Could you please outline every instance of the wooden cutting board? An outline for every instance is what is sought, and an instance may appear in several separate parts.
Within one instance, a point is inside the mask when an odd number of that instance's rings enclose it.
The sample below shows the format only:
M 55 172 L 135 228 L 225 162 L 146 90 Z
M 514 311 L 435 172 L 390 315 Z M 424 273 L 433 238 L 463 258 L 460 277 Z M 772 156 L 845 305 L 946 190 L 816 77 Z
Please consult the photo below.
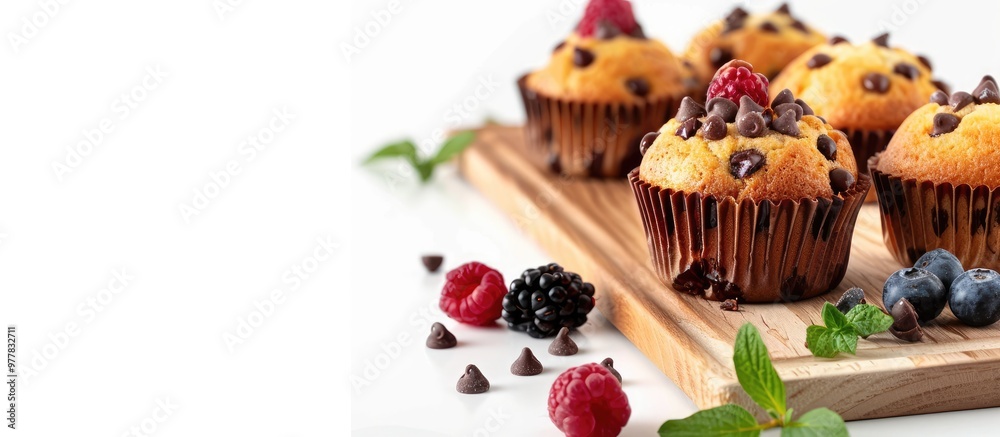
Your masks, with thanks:
M 460 169 L 465 178 L 510 216 L 511 220 L 547 250 L 553 259 L 593 283 L 597 289 L 597 308 L 702 409 L 732 402 L 748 407 L 763 417 L 738 384 L 732 362 L 733 340 L 738 329 L 745 321 L 755 324 L 762 334 L 776 368 L 787 387 L 790 407 L 803 412 L 821 406 L 833 408 L 847 420 L 852 420 L 1000 406 L 1000 324 L 980 329 L 962 326 L 947 309 L 926 329 L 923 342 L 905 344 L 886 332 L 858 342 L 857 356 L 843 355 L 834 359 L 814 358 L 804 345 L 807 325 L 821 324 L 820 309 L 825 301 L 835 301 L 843 291 L 855 285 L 864 289 L 869 303 L 880 304 L 883 280 L 900 267 L 883 245 L 877 205 L 864 205 L 856 227 L 848 273 L 838 288 L 827 295 L 792 304 L 742 304 L 740 312 L 720 311 L 719 303 L 676 292 L 659 282 L 652 269 L 635 199 L 625 179 L 603 181 L 572 179 L 549 174 L 533 166 L 522 152 L 524 135 L 519 127 L 488 126 L 480 129 L 475 144 L 460 157 Z

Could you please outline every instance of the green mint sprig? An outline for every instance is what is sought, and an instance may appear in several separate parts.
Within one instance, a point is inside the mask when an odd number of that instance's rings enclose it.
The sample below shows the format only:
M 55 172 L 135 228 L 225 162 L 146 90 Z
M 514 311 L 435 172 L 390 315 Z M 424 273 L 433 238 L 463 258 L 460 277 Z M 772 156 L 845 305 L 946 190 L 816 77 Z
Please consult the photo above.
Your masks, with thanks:
M 846 315 L 842 313 L 833 305 L 828 302 L 822 307 L 822 317 L 826 326 L 814 325 L 809 326 L 806 331 L 806 340 L 807 346 L 814 356 L 829 358 L 835 357 L 840 352 L 855 354 L 858 336 L 865 338 L 873 334 L 886 331 L 893 323 L 893 318 L 874 305 L 866 304 L 859 304 L 853 307 Z
M 751 399 L 767 411 L 772 420 L 759 424 L 755 417 L 741 406 L 729 404 L 698 412 L 684 419 L 666 421 L 660 428 L 658 434 L 663 437 L 671 436 L 684 437 L 720 436 L 731 437 L 758 437 L 763 429 L 782 427 L 782 437 L 833 436 L 848 436 L 845 423 L 838 414 L 826 408 L 813 409 L 793 420 L 793 410 L 786 405 L 787 400 L 784 385 L 773 366 L 766 347 L 758 331 L 752 324 L 746 323 L 740 329 L 736 338 L 734 353 L 734 363 L 738 380 Z
M 427 182 L 432 175 L 435 167 L 450 160 L 459 154 L 471 144 L 476 136 L 474 131 L 465 131 L 455 135 L 447 140 L 432 157 L 426 158 L 421 157 L 414 142 L 410 140 L 405 140 L 389 144 L 379 149 L 365 160 L 364 165 L 380 160 L 390 158 L 403 158 L 411 165 L 420 177 L 421 182 Z

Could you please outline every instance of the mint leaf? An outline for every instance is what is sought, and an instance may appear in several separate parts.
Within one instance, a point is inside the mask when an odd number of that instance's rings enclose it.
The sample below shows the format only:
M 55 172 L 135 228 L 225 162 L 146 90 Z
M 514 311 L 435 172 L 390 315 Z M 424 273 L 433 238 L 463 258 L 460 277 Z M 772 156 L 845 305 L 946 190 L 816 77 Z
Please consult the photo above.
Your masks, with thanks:
M 824 322 L 828 328 L 835 330 L 842 328 L 850 324 L 845 315 L 838 310 L 835 306 L 828 302 L 825 302 L 821 312 Z
M 846 437 L 849 435 L 845 424 L 842 418 L 836 413 L 826 408 L 819 408 L 810 411 L 799 417 L 798 420 L 784 424 L 781 435 L 784 437 Z
M 786 409 L 786 402 L 785 387 L 773 366 L 769 357 L 767 349 L 756 328 L 751 323 L 745 323 L 739 330 L 736 338 L 734 354 L 734 364 L 738 379 L 742 387 L 753 400 L 767 411 L 772 417 L 779 418 L 784 416 Z
M 742 407 L 732 404 L 728 404 L 706 410 L 700 411 L 684 419 L 666 421 L 659 429 L 658 434 L 662 437 L 668 436 L 673 437 L 729 436 L 734 437 L 758 437 L 762 428 L 757 422 L 754 416 Z
M 367 158 L 363 163 L 367 164 L 377 160 L 394 157 L 402 157 L 407 159 L 411 164 L 415 164 L 417 159 L 417 149 L 414 143 L 408 140 L 405 140 L 390 144 L 380 149 Z
M 853 325 L 848 324 L 838 329 L 832 329 L 822 326 L 812 325 L 807 328 L 806 339 L 807 346 L 814 356 L 829 358 L 835 357 L 840 352 L 848 352 L 855 355 L 858 334 Z
M 866 338 L 873 334 L 886 331 L 892 325 L 894 320 L 890 315 L 886 314 L 877 306 L 868 304 L 858 304 L 847 313 L 846 318 L 855 328 L 859 335 Z
M 448 161 L 459 154 L 470 145 L 471 145 L 476 135 L 474 131 L 465 131 L 455 135 L 446 141 L 441 147 L 436 154 L 430 161 L 432 166 Z

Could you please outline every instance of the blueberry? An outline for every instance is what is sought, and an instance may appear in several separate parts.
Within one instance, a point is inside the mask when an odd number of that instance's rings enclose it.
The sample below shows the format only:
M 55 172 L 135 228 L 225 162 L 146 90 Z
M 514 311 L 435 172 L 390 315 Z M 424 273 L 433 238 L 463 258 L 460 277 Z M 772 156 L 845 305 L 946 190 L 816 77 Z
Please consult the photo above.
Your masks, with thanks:
M 941 280 L 935 275 L 927 270 L 919 268 L 906 268 L 893 273 L 886 281 L 883 287 L 883 300 L 886 310 L 891 311 L 894 304 L 903 298 L 907 298 L 916 311 L 919 323 L 924 324 L 932 320 L 939 315 L 946 305 L 948 298 L 947 290 Z
M 990 325 L 1000 320 L 1000 275 L 995 271 L 987 269 L 972 269 L 957 277 L 952 285 L 949 300 L 950 307 L 955 316 L 963 323 L 967 325 L 977 327 Z
M 936 275 L 942 281 L 946 288 L 950 288 L 954 280 L 964 272 L 964 268 L 959 260 L 951 253 L 944 249 L 936 249 L 926 253 L 917 260 L 914 267 L 925 269 Z

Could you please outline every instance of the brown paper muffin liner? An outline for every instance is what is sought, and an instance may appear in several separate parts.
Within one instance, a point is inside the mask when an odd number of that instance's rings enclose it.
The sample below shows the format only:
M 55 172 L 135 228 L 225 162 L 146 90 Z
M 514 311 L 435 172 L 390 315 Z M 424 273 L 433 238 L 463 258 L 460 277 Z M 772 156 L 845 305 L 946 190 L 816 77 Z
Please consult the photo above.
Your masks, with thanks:
M 985 186 L 956 185 L 892 176 L 878 171 L 879 156 L 877 155 L 868 162 L 871 172 L 879 202 L 884 241 L 890 252 L 903 266 L 911 266 L 926 252 L 940 247 L 954 254 L 966 268 L 987 268 L 1000 271 L 1000 188 Z
M 868 167 L 868 160 L 885 149 L 894 134 L 894 130 L 861 130 L 843 129 L 849 141 L 857 163 L 859 173 L 865 174 L 869 174 Z M 870 190 L 865 199 L 866 202 L 874 202 L 876 198 L 875 190 Z
M 696 193 L 690 194 L 657 187 L 642 181 L 637 168 L 628 175 L 641 213 L 653 267 L 660 280 L 675 290 L 715 300 L 738 299 L 748 302 L 789 302 L 820 295 L 836 287 L 844 277 L 849 259 L 854 226 L 865 196 L 870 186 L 870 177 L 860 174 L 856 184 L 847 192 L 832 198 L 755 202 L 748 200 L 738 202 L 732 196 L 721 199 Z
M 648 100 L 643 104 L 616 104 L 583 102 L 546 96 L 527 88 L 525 74 L 517 82 L 527 114 L 527 121 L 525 131 L 528 151 L 537 164 L 555 173 L 573 176 L 602 177 L 623 177 L 640 163 L 639 142 L 646 133 L 659 130 L 662 126 L 676 111 L 679 101 L 672 97 Z

